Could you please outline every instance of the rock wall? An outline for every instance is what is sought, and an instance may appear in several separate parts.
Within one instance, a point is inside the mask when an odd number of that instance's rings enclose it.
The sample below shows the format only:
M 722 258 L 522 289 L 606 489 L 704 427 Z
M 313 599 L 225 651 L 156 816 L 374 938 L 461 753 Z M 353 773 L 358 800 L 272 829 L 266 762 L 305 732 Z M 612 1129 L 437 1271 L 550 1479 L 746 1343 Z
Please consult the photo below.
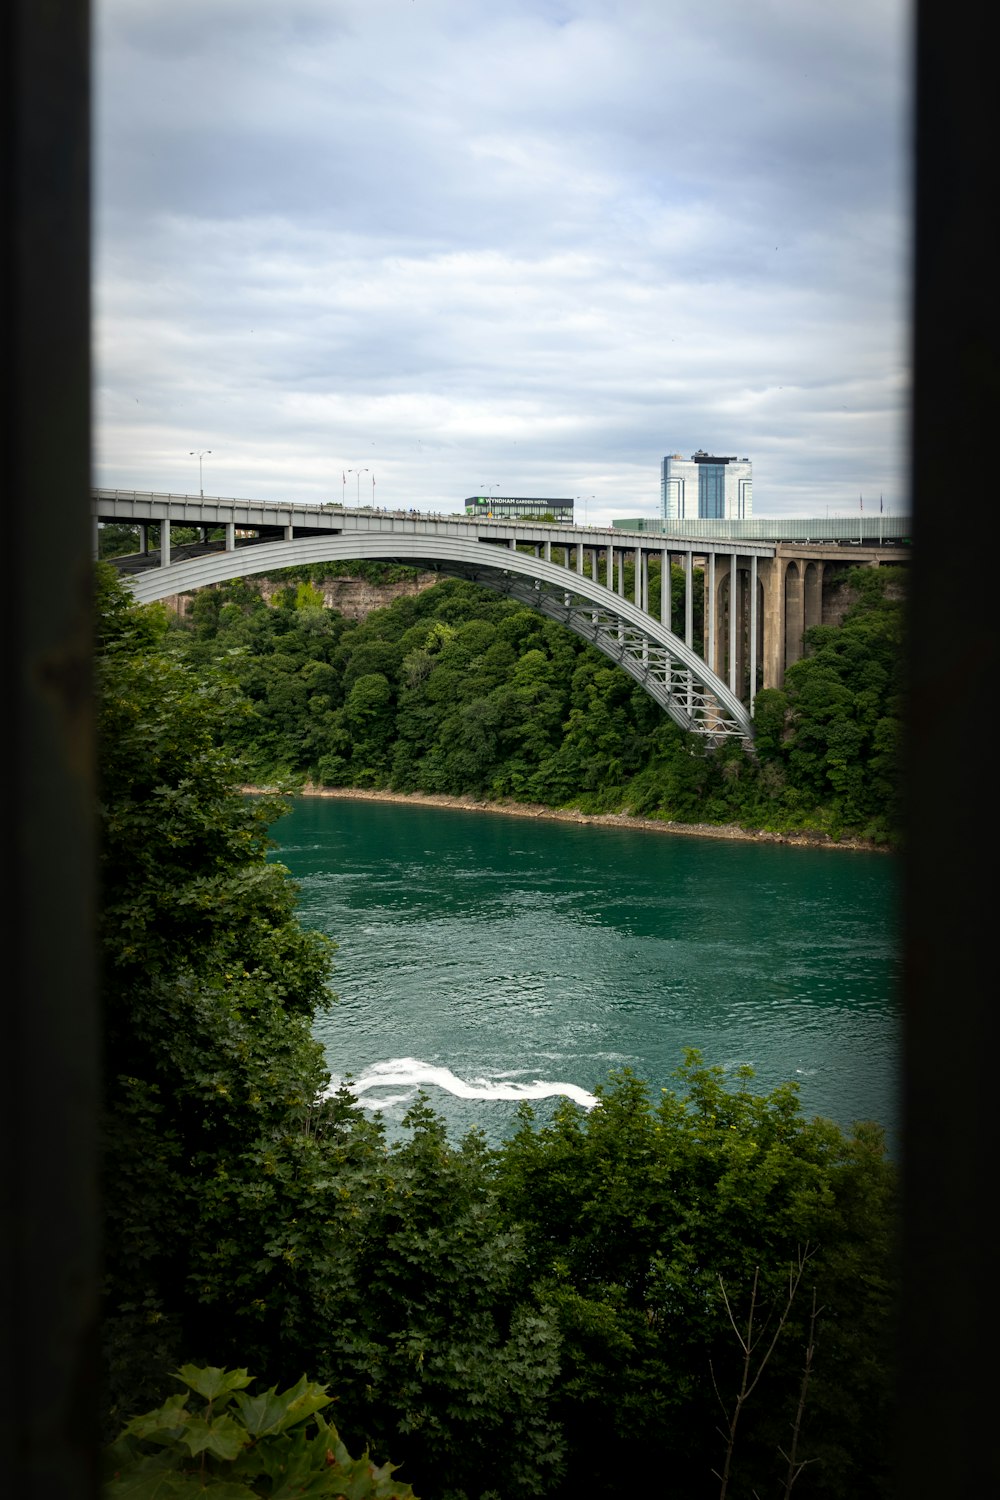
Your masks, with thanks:
M 398 598 L 414 595 L 441 581 L 442 575 L 427 571 L 392 583 L 374 583 L 363 578 L 343 577 L 330 577 L 314 585 L 323 596 L 324 605 L 337 611 L 352 620 L 362 620 L 373 610 L 389 606 Z M 269 601 L 287 585 L 286 581 L 262 577 L 259 581 L 262 595 Z
M 841 625 L 848 610 L 856 603 L 859 596 L 856 590 L 850 586 L 847 580 L 851 568 L 848 564 L 841 567 L 832 567 L 828 564 L 824 573 L 822 597 L 822 624 L 837 626 Z M 901 583 L 890 583 L 887 587 L 887 597 L 891 599 L 900 599 L 904 597 L 905 589 Z
M 321 584 L 314 585 L 322 595 L 325 606 L 336 610 L 347 618 L 357 621 L 362 620 L 373 610 L 389 606 L 399 597 L 415 595 L 441 581 L 442 575 L 431 572 L 422 572 L 417 575 L 390 583 L 375 583 L 366 579 L 346 576 L 329 577 Z M 273 579 L 261 574 L 244 580 L 256 588 L 269 603 L 289 582 L 284 579 Z M 194 597 L 193 592 L 168 596 L 162 602 L 177 615 L 185 613 Z

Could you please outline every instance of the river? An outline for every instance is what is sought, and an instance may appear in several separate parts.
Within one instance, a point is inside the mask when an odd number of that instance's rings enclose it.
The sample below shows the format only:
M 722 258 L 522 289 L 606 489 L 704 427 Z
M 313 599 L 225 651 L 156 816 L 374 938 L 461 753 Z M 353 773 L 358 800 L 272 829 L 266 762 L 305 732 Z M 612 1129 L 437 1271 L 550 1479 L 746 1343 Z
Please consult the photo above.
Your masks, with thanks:
M 644 830 L 367 801 L 300 797 L 273 830 L 277 852 L 300 886 L 300 917 L 336 940 L 335 1007 L 316 1023 L 335 1083 L 347 1077 L 364 1107 L 380 1111 L 391 1140 L 421 1086 L 456 1137 L 475 1124 L 495 1143 L 513 1126 L 518 1100 L 527 1098 L 544 1118 L 563 1094 L 588 1108 L 611 1070 L 628 1066 L 656 1091 L 671 1085 L 686 1046 L 728 1071 L 751 1063 L 757 1089 L 795 1080 L 804 1110 L 849 1125 L 858 1118 L 880 1122 L 896 1155 L 900 1039 L 896 932 L 897 866 L 893 858 L 876 853 L 708 839 Z

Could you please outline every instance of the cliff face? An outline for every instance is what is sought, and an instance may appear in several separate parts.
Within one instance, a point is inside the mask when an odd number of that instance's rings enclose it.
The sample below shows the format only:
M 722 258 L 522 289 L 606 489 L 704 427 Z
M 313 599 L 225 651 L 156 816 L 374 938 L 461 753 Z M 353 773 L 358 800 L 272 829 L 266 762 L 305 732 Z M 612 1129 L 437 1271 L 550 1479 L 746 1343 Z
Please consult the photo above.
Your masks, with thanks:
M 345 576 L 326 578 L 322 584 L 314 585 L 322 595 L 325 606 L 336 610 L 347 618 L 357 621 L 363 620 L 371 611 L 388 606 L 399 597 L 416 594 L 440 581 L 442 575 L 423 571 L 415 576 L 389 583 L 375 583 L 365 579 Z M 270 578 L 264 575 L 244 580 L 254 586 L 268 602 L 287 585 L 287 580 Z M 185 612 L 194 596 L 190 593 L 168 596 L 162 602 L 177 615 Z
M 822 599 L 822 625 L 842 626 L 848 610 L 861 598 L 858 592 L 847 583 L 847 568 L 837 570 L 829 569 L 824 577 Z M 905 589 L 902 583 L 888 583 L 886 590 L 886 597 L 891 600 L 902 600 L 905 596 Z
M 353 620 L 362 620 L 373 610 L 386 607 L 401 597 L 416 594 L 440 581 L 442 576 L 431 571 L 390 583 L 375 583 L 361 578 L 343 577 L 329 577 L 321 584 L 314 585 L 322 593 L 324 605 Z M 263 577 L 259 581 L 261 593 L 268 601 L 288 583 Z

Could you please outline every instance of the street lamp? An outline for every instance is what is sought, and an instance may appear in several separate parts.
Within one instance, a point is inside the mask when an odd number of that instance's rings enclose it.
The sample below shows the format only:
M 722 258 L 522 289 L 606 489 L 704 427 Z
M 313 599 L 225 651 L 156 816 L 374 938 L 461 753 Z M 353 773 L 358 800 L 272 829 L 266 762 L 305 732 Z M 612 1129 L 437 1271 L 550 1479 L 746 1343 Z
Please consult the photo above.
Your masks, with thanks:
M 360 474 L 369 471 L 366 467 L 358 470 L 352 470 L 350 469 L 346 472 L 355 472 L 356 476 L 357 492 L 357 503 L 360 507 Z
M 199 460 L 199 486 L 201 498 L 204 498 L 202 475 L 202 465 L 203 457 L 212 453 L 212 450 L 203 450 L 199 452 L 195 450 L 189 450 L 189 456 L 198 456 Z

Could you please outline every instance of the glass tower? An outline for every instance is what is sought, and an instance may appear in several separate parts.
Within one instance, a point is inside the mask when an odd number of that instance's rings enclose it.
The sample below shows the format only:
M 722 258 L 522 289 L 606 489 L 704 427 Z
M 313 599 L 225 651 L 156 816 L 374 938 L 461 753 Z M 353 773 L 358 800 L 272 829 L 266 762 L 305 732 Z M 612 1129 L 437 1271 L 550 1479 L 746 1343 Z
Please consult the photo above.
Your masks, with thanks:
M 748 458 L 711 455 L 699 449 L 686 461 L 679 453 L 664 458 L 661 467 L 661 511 L 664 520 L 704 518 L 713 519 L 745 519 L 752 515 L 752 464 Z

